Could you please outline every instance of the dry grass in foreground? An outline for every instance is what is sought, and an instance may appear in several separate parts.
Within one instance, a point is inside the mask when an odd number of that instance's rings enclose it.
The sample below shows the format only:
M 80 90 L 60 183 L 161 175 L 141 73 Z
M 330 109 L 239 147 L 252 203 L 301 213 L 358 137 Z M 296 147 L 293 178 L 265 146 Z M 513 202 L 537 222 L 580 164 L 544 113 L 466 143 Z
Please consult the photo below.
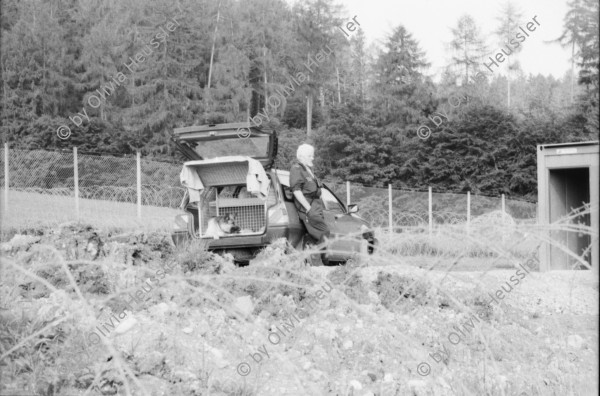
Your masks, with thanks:
M 179 250 L 172 246 L 167 234 L 156 232 L 110 232 L 90 226 L 66 224 L 59 228 L 18 236 L 2 245 L 1 319 L 0 323 L 2 394 L 83 395 L 426 395 L 577 395 L 598 394 L 598 271 L 567 271 L 540 273 L 529 267 L 517 277 L 518 264 L 536 262 L 535 248 L 546 234 L 530 225 L 498 230 L 497 226 L 465 236 L 458 228 L 441 230 L 434 241 L 417 231 L 380 237 L 381 248 L 374 256 L 358 258 L 341 267 L 305 267 L 305 253 L 292 251 L 281 240 L 268 247 L 245 268 L 234 267 L 230 257 L 215 256 L 198 243 Z M 129 292 L 146 301 L 128 308 Z M 455 271 L 466 260 L 477 271 Z M 496 303 L 491 300 L 499 289 L 505 296 Z M 419 259 L 423 268 L 404 264 Z M 504 269 L 493 268 L 504 259 Z

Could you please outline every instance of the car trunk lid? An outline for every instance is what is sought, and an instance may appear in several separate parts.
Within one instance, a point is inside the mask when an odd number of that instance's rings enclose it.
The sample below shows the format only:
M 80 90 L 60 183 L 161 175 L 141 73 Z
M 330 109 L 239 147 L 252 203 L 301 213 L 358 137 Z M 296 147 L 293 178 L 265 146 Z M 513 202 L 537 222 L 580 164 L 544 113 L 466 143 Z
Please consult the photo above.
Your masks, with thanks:
M 272 168 L 277 152 L 277 136 L 275 131 L 261 129 L 248 123 L 228 123 L 226 124 L 212 124 L 200 126 L 193 126 L 174 129 L 173 140 L 178 148 L 188 160 L 202 160 L 228 156 L 246 156 L 259 161 L 266 170 Z

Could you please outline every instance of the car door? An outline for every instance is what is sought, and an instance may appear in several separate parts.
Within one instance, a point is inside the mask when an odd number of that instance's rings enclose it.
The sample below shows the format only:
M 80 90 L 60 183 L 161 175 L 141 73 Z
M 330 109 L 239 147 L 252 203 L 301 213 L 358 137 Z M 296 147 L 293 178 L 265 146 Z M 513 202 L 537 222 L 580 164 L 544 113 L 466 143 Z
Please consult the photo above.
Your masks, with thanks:
M 366 223 L 357 216 L 348 213 L 346 207 L 327 186 L 323 186 L 321 193 L 321 198 L 324 204 L 324 214 L 325 220 L 329 227 L 332 234 L 343 235 L 355 234 L 360 236 L 361 232 L 361 226 Z

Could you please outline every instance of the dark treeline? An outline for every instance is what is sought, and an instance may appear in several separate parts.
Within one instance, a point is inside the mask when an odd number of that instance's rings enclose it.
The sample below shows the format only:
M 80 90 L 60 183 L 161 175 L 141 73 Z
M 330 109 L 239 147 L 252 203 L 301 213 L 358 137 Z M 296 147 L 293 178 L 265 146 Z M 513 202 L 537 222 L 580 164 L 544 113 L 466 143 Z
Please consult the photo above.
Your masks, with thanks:
M 471 192 L 492 195 L 503 193 L 534 199 L 536 192 L 535 144 L 598 139 L 598 0 L 572 0 L 564 20 L 564 34 L 551 46 L 560 44 L 572 50 L 574 71 L 561 78 L 525 74 L 518 65 L 518 55 L 503 65 L 509 77 L 487 71 L 483 62 L 511 36 L 524 18 L 512 4 L 504 7 L 495 33 L 486 40 L 473 19 L 466 14 L 453 25 L 452 36 L 439 38 L 448 42 L 450 60 L 439 82 L 432 81 L 426 51 L 402 24 L 391 31 L 382 46 L 368 45 L 360 28 L 347 36 L 338 29 L 354 17 L 330 0 L 309 0 L 291 6 L 281 0 L 3 0 L 1 21 L 2 43 L 2 139 L 15 148 L 67 148 L 76 146 L 85 151 L 132 153 L 140 149 L 145 155 L 163 159 L 179 157 L 169 139 L 173 127 L 253 119 L 280 132 L 281 143 L 278 164 L 288 167 L 297 144 L 307 140 L 318 146 L 318 172 L 330 180 L 355 182 L 379 187 L 391 183 L 398 188 L 424 188 L 432 185 L 436 191 Z M 63 124 L 73 130 L 70 139 L 60 140 L 55 131 Z M 424 140 L 416 133 L 419 128 L 432 134 Z

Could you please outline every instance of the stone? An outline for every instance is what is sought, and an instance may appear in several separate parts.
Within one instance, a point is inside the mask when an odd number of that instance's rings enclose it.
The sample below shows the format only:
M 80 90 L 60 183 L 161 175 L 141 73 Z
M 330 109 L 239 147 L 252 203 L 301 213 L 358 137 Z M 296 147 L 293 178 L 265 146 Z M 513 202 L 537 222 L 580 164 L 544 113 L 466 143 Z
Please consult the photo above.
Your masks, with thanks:
M 427 392 L 425 392 L 427 384 L 425 381 L 421 380 L 409 380 L 407 384 L 413 393 L 416 393 L 417 395 L 421 394 L 425 394 Z
M 581 336 L 577 335 L 569 335 L 567 338 L 567 345 L 572 348 L 576 349 L 580 349 L 582 348 L 584 343 L 584 339 Z
M 42 238 L 33 236 L 17 234 L 8 242 L 8 246 L 6 246 L 5 250 L 11 250 L 14 252 L 22 250 L 27 251 L 30 247 L 32 245 L 39 242 Z
M 353 388 L 357 390 L 361 390 L 363 387 L 361 383 L 359 381 L 355 380 L 351 380 L 349 383 L 349 385 Z
M 378 294 L 373 291 L 369 290 L 368 293 L 369 302 L 375 305 L 379 304 L 381 302 Z M 362 323 L 360 323 L 360 327 L 358 323 L 357 323 L 356 327 L 358 328 L 362 328 Z
M 250 296 L 242 296 L 244 297 L 239 297 L 234 301 L 233 305 L 237 311 L 241 313 L 245 316 L 249 316 L 253 312 L 254 308 L 254 305 Z
M 230 363 L 225 359 L 223 357 L 223 352 L 219 349 L 208 346 L 207 347 L 214 358 L 215 365 L 220 369 L 227 367 Z
M 136 326 L 138 322 L 136 318 L 131 315 L 130 315 L 118 325 L 114 332 L 117 334 L 124 334 L 131 330 Z
M 149 312 L 154 316 L 156 317 L 160 317 L 164 316 L 168 313 L 170 309 L 169 305 L 164 302 L 162 302 L 149 308 Z
M 150 373 L 154 375 L 158 374 L 159 370 L 164 366 L 166 359 L 165 355 L 159 352 L 155 351 L 150 351 L 149 353 L 143 354 L 139 357 L 138 366 L 139 371 L 143 373 Z
M 323 378 L 327 378 L 327 377 L 323 371 L 312 369 L 310 372 L 310 376 L 313 381 L 317 381 Z

